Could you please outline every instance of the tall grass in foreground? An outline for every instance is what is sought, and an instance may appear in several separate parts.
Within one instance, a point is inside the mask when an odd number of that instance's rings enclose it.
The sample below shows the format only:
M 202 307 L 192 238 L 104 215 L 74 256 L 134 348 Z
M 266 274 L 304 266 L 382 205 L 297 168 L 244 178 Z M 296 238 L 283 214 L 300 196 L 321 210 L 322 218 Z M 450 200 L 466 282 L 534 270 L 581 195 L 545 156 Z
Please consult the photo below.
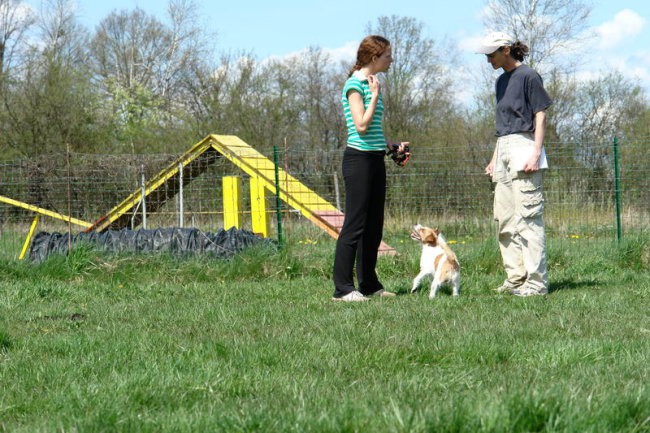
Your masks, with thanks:
M 397 298 L 352 305 L 330 302 L 333 241 L 310 231 L 281 250 L 263 249 L 248 250 L 231 261 L 153 256 L 104 256 L 82 246 L 67 257 L 54 257 L 39 265 L 0 259 L 0 432 L 200 432 L 650 432 L 650 314 L 650 239 L 642 238 L 620 244 L 594 239 L 549 239 L 552 294 L 545 298 L 521 299 L 491 292 L 503 279 L 496 243 L 468 238 L 450 240 L 462 264 L 462 293 L 458 300 L 443 291 L 436 300 L 428 301 L 426 286 L 416 295 L 407 295 L 419 258 L 419 246 L 397 233 L 386 238 L 401 254 L 380 258 L 379 273 L 387 288 L 401 293 Z

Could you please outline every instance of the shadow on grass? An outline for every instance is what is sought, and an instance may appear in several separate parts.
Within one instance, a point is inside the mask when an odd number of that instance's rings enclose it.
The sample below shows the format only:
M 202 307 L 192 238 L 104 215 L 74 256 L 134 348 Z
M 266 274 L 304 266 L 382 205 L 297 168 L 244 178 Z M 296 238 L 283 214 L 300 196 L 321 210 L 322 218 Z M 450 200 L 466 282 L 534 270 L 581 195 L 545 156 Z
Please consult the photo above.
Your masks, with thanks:
M 600 282 L 596 281 L 583 281 L 563 280 L 551 283 L 549 293 L 557 292 L 567 290 L 572 290 L 590 287 L 598 286 Z

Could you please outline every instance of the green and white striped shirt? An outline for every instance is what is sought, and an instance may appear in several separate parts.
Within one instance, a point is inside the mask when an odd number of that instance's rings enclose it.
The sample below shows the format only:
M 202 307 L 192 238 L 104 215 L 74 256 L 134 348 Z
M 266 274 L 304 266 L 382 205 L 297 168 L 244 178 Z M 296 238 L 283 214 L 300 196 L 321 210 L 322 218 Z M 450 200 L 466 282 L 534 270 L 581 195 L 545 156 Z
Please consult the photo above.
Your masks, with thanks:
M 343 109 L 348 131 L 348 137 L 347 146 L 363 151 L 384 151 L 387 145 L 383 131 L 382 119 L 384 110 L 382 97 L 380 93 L 375 111 L 371 122 L 365 134 L 361 136 L 356 129 L 352 116 L 347 95 L 349 91 L 356 91 L 362 95 L 365 110 L 367 109 L 372 97 L 367 78 L 360 71 L 355 71 L 351 77 L 345 83 L 342 93 L 342 99 Z

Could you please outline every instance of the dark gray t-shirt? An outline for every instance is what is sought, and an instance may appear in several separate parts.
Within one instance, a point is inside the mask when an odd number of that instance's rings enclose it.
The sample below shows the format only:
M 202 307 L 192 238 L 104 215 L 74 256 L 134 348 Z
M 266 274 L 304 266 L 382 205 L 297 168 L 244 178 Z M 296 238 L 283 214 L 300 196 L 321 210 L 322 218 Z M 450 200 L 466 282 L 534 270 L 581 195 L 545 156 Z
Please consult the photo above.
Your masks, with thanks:
M 510 72 L 504 72 L 496 81 L 496 97 L 497 101 L 496 114 L 496 136 L 499 137 L 515 133 L 528 132 L 535 132 L 534 117 L 535 113 L 545 110 L 551 105 L 552 101 L 544 88 L 541 76 L 533 69 L 525 65 L 521 65 Z

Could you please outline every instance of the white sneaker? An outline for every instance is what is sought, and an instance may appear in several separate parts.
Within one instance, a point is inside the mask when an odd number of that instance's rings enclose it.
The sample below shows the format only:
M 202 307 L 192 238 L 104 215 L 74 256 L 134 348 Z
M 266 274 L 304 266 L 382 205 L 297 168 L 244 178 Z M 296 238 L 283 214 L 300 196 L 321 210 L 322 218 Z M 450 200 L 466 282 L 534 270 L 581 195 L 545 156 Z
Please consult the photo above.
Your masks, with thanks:
M 360 292 L 355 290 L 341 297 L 334 297 L 333 296 L 332 301 L 343 302 L 360 302 L 369 301 L 369 298 L 364 296 Z
M 390 292 L 383 289 L 381 289 L 369 295 L 366 296 L 370 297 L 394 297 L 397 295 L 393 292 Z

